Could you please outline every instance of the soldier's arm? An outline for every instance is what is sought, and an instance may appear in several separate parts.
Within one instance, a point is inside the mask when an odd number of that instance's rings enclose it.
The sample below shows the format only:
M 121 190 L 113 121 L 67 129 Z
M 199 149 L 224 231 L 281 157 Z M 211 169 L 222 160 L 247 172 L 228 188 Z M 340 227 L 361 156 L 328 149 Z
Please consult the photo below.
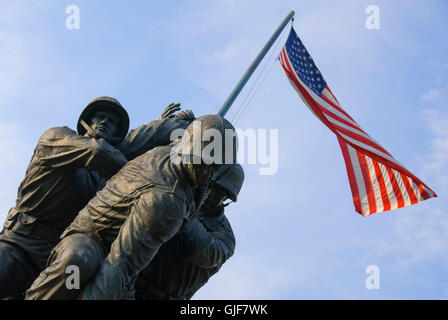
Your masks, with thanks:
M 158 191 L 152 191 L 142 195 L 133 206 L 130 214 L 121 228 L 117 237 L 112 244 L 110 251 L 92 282 L 83 290 L 82 299 L 86 300 L 107 299 L 119 299 L 126 286 L 131 280 L 136 275 L 148 265 L 162 245 L 177 233 L 185 219 L 187 214 L 186 202 L 169 193 Z
M 229 258 L 233 255 L 235 247 L 235 238 L 229 222 L 222 212 L 217 218 L 208 218 L 210 223 L 205 224 L 196 218 L 187 223 L 181 230 L 179 234 L 189 256 L 189 261 L 203 268 L 211 268 L 220 266 Z M 214 219 L 218 220 L 215 224 Z
M 168 119 L 155 120 L 131 130 L 122 142 L 117 147 L 126 157 L 129 161 L 130 160 L 158 146 L 168 145 L 171 141 L 171 132 L 176 129 L 185 129 L 190 124 L 192 120 L 188 120 L 177 118 L 166 118 Z
M 40 139 L 38 146 L 39 158 L 43 165 L 50 166 L 55 169 L 60 168 L 87 168 L 98 172 L 104 178 L 108 179 L 118 171 L 127 161 L 124 155 L 116 148 L 112 146 L 103 139 L 97 139 L 89 137 L 80 136 L 74 131 L 66 127 L 59 127 L 47 130 Z

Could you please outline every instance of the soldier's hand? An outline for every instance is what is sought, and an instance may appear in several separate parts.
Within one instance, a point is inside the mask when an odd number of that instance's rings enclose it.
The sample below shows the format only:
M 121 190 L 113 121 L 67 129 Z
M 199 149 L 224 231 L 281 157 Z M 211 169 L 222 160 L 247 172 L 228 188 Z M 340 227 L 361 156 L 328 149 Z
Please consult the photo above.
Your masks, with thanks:
M 189 109 L 182 111 L 178 113 L 173 117 L 176 118 L 177 118 L 185 120 L 194 120 L 196 119 L 194 113 Z
M 168 118 L 172 118 L 175 116 L 174 113 L 180 110 L 180 103 L 172 103 L 167 106 L 159 117 L 158 120 L 160 120 Z

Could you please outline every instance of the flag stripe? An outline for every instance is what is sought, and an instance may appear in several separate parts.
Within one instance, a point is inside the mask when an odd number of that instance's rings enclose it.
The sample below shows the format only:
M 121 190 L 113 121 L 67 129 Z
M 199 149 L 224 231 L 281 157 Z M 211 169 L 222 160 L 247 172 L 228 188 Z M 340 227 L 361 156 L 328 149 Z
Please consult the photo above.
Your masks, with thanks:
M 400 189 L 397 181 L 392 169 L 389 167 L 387 167 L 387 172 L 389 176 L 390 182 L 391 180 L 392 189 L 397 200 L 397 204 L 398 208 L 400 208 L 404 206 L 404 201 L 403 196 Z
M 410 197 L 404 184 L 404 182 L 402 178 L 401 179 L 401 175 L 398 171 L 394 170 L 393 169 L 393 173 L 396 181 L 400 190 L 403 200 L 404 203 L 403 206 L 407 206 L 411 205 L 411 202 Z
M 356 121 L 343 109 L 342 108 L 337 101 L 338 100 L 334 100 L 334 96 L 331 94 L 329 94 L 330 90 L 328 86 L 327 86 L 322 93 L 322 99 L 326 101 L 327 103 L 335 108 L 342 113 L 351 120 L 356 123 Z M 360 130 L 362 129 L 360 128 L 359 128 Z
M 380 184 L 377 178 L 375 167 L 371 158 L 367 156 L 365 156 L 367 165 L 368 167 L 370 178 L 372 185 L 377 209 L 376 212 L 383 212 L 384 210 L 384 206 L 382 197 L 381 192 Z
M 339 102 L 338 100 L 333 94 L 330 88 L 327 86 L 326 89 L 337 103 L 339 106 Z M 351 118 L 350 115 L 349 117 Z
M 418 187 L 420 193 L 423 199 L 425 200 L 429 198 L 429 195 L 425 190 L 423 186 L 423 185 L 420 184 Z
M 361 211 L 363 215 L 368 215 L 370 210 L 369 203 L 365 186 L 364 178 L 361 170 L 357 152 L 354 148 L 348 145 L 348 150 L 356 182 L 359 194 L 359 199 L 361 206 Z
M 327 119 L 329 121 L 336 126 L 343 128 L 346 130 L 364 137 L 367 139 L 371 138 L 365 133 L 350 125 L 343 122 L 339 121 L 333 117 L 325 115 L 324 113 L 324 115 Z
M 366 150 L 371 152 L 380 157 L 396 164 L 397 165 L 399 165 L 394 158 L 372 147 L 354 139 L 353 139 L 342 133 L 339 134 L 347 141 L 350 142 L 359 147 Z
M 400 175 L 404 184 L 410 199 L 411 203 L 411 204 L 415 204 L 419 202 L 416 196 L 414 191 L 411 186 L 408 179 L 404 174 L 400 173 Z
M 348 145 L 339 137 L 338 136 L 338 141 L 345 161 L 349 182 L 351 188 L 353 200 L 355 208 L 355 209 L 358 213 L 362 214 L 361 204 L 360 201 L 358 189 L 354 174 L 353 168 L 350 157 L 348 151 Z
M 389 202 L 389 197 L 388 197 L 385 183 L 381 169 L 377 161 L 376 161 L 372 159 L 372 162 L 374 166 L 376 174 L 377 181 L 378 181 L 382 199 L 384 210 L 385 211 L 387 211 L 391 209 L 390 200 Z
M 337 104 L 336 104 L 334 100 L 331 99 L 334 98 L 330 95 L 325 95 L 327 88 L 329 89 L 328 87 L 324 89 L 324 90 L 321 97 L 327 104 L 334 108 L 345 116 L 353 122 L 356 123 L 356 122 L 346 111 L 342 109 L 342 107 Z
M 375 143 L 370 139 L 366 137 L 352 131 L 339 126 L 336 124 L 334 124 L 337 130 L 342 133 L 373 148 L 379 151 L 380 152 L 385 154 L 392 158 L 392 156 L 384 149 L 380 146 Z
M 354 119 L 349 116 L 341 107 L 337 106 L 334 106 L 337 108 L 353 121 L 353 122 L 357 124 L 357 127 L 350 124 L 351 123 L 346 123 L 346 125 L 353 128 L 357 130 L 358 131 L 354 131 L 361 135 L 366 137 L 369 139 L 378 146 L 380 150 L 383 150 L 383 152 L 392 156 L 389 152 L 388 152 L 374 139 L 368 135 L 365 131 L 361 129 Z M 323 94 L 326 94 L 326 91 L 329 90 L 328 85 L 325 90 L 324 89 Z M 323 96 L 323 98 L 327 99 L 327 98 Z M 360 131 L 361 133 L 357 132 Z M 341 121 L 344 122 L 346 121 Z
M 430 189 L 423 184 L 422 183 L 423 188 L 427 193 L 429 197 L 434 197 L 435 195 L 435 193 Z
M 408 177 L 408 181 L 409 181 L 412 188 L 414 190 L 414 194 L 416 195 L 418 202 L 420 202 L 424 200 L 421 195 L 418 187 L 411 178 Z
M 334 107 L 329 104 L 315 93 L 315 92 L 311 90 L 303 84 L 299 78 L 298 79 L 307 91 L 313 100 L 315 100 L 321 107 L 326 109 L 329 112 L 338 117 L 343 119 L 349 123 L 350 123 L 359 129 L 359 125 Z
M 326 118 L 332 118 L 352 128 L 361 132 L 363 132 L 360 128 L 351 123 L 344 119 L 334 114 L 325 108 L 319 106 L 319 108 L 326 116 Z
M 366 161 L 365 155 L 358 151 L 357 152 L 356 150 L 359 161 L 364 180 L 367 197 L 369 205 L 369 214 L 372 213 L 377 212 L 376 207 L 376 203 L 375 196 L 373 192 L 373 188 L 370 177 L 369 172 Z
M 390 210 L 396 209 L 398 208 L 398 204 L 397 199 L 394 192 L 391 181 L 388 174 L 387 167 L 380 163 L 378 163 L 381 172 L 384 180 L 386 192 L 390 205 Z

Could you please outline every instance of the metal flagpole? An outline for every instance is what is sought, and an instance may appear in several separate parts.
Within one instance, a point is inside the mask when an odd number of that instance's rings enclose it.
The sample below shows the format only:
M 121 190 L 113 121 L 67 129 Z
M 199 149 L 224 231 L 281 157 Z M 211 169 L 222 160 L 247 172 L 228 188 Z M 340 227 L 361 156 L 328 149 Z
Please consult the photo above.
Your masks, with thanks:
M 294 11 L 291 11 L 283 21 L 256 57 L 242 77 L 233 90 L 229 96 L 221 107 L 217 114 L 224 117 L 227 112 L 243 88 L 257 67 L 271 47 L 285 27 L 288 23 L 293 17 L 295 13 Z

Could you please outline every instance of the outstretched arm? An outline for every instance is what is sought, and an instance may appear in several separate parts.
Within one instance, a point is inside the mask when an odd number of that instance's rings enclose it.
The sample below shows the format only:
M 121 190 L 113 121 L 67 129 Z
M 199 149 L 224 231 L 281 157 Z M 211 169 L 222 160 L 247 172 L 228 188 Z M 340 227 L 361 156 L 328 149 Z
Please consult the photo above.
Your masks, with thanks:
M 168 145 L 171 141 L 171 132 L 176 129 L 185 129 L 195 118 L 191 110 L 185 110 L 175 114 L 173 113 L 180 110 L 180 104 L 170 104 L 165 109 L 157 120 L 152 121 L 147 124 L 138 127 L 130 131 L 123 141 L 116 147 L 130 160 L 158 146 Z

